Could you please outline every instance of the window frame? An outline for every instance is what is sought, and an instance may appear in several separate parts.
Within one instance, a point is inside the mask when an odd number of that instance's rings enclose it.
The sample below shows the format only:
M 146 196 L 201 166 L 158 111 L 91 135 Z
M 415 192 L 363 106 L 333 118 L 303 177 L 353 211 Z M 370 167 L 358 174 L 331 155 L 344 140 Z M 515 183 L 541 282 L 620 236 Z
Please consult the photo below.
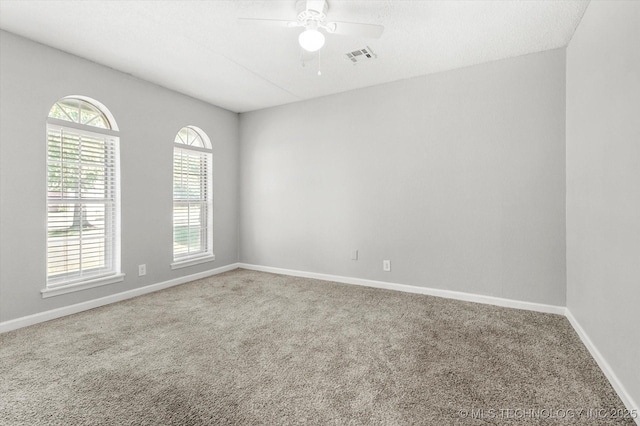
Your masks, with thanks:
M 172 226 L 172 258 L 171 269 L 177 269 L 208 262 L 215 260 L 213 233 L 213 152 L 212 145 L 206 133 L 196 126 L 189 125 L 181 128 L 176 134 L 173 145 L 172 166 L 173 185 L 172 204 L 173 221 Z M 205 224 L 206 230 L 202 232 L 206 249 L 200 251 L 193 254 L 189 252 L 176 256 L 176 225 L 175 221 L 176 209 L 176 203 L 188 203 L 194 201 L 205 204 L 206 210 Z M 175 165 L 177 152 L 182 152 L 190 154 L 197 154 L 205 159 L 206 166 L 204 184 L 206 187 L 206 200 L 178 199 L 177 201 L 175 191 L 176 185 L 175 178 L 176 174 Z M 194 132 L 202 142 L 203 146 L 189 145 L 179 136 L 182 129 L 188 129 Z M 200 181 L 204 180 L 200 174 Z
M 120 171 L 119 132 L 111 113 L 100 103 L 81 96 L 69 96 L 56 101 L 50 109 L 49 114 L 60 101 L 71 99 L 86 103 L 99 111 L 110 128 L 98 127 L 48 116 L 46 122 L 46 159 L 47 171 L 46 183 L 47 187 L 46 204 L 47 212 L 45 221 L 46 239 L 47 243 L 46 252 L 46 273 L 45 288 L 41 290 L 42 297 L 45 298 L 123 281 L 125 276 L 121 270 L 121 228 Z M 84 198 L 79 193 L 76 197 L 58 198 L 49 196 L 50 182 L 49 168 L 51 160 L 49 153 L 50 134 L 52 130 L 64 132 L 66 130 L 74 134 L 84 135 L 93 138 L 106 139 L 113 152 L 112 164 L 106 168 L 113 181 L 110 187 L 111 194 L 107 197 L 94 199 Z M 91 273 L 89 268 L 83 269 L 81 265 L 77 273 L 61 274 L 57 277 L 50 274 L 49 252 L 50 248 L 50 206 L 57 204 L 76 204 L 87 205 L 84 200 L 105 206 L 104 241 L 112 240 L 104 250 L 104 259 L 110 261 L 101 272 Z M 83 245 L 81 236 L 78 244 Z M 108 217 L 106 211 L 111 211 Z M 64 203 L 72 200 L 78 200 L 72 202 Z

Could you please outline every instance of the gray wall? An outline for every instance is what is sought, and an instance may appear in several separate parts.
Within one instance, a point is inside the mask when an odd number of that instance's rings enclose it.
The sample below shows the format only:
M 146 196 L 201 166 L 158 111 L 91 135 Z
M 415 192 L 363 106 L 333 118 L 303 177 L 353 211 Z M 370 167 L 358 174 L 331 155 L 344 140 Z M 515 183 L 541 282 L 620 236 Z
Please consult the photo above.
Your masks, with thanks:
M 591 2 L 569 46 L 567 54 L 567 242 L 568 308 L 605 358 L 636 403 L 640 403 L 640 274 L 640 115 L 640 2 Z
M 565 305 L 565 51 L 561 49 L 383 85 L 241 115 L 241 195 L 241 260 L 246 263 L 460 291 L 556 305 Z M 382 272 L 382 259 L 392 260 L 392 272 Z M 351 249 L 359 249 L 359 261 L 350 260 Z
M 237 196 L 238 174 L 238 115 L 145 82 L 108 68 L 4 32 L 0 32 L 0 241 L 0 322 L 196 273 L 238 261 L 238 204 Z M 108 107 L 115 117 L 120 129 L 122 197 L 122 265 L 126 277 L 125 282 L 44 299 L 39 291 L 45 287 L 46 271 L 46 174 L 46 119 L 49 109 L 58 99 L 68 95 L 84 95 L 96 99 Z M 172 163 L 173 139 L 178 130 L 185 125 L 197 125 L 209 135 L 214 149 L 214 240 L 215 262 L 172 271 Z M 138 277 L 137 264 L 147 264 L 147 276 Z

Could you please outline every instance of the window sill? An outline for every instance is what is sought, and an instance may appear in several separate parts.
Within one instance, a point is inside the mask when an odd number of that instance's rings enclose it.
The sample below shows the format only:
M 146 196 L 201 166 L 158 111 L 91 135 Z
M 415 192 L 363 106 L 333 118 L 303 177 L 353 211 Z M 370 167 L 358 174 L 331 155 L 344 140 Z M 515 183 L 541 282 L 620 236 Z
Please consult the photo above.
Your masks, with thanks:
M 209 254 L 204 256 L 200 257 L 181 260 L 175 262 L 171 264 L 171 269 L 173 270 L 191 266 L 212 261 L 216 260 L 214 254 Z
M 124 281 L 125 274 L 119 273 L 119 274 L 107 276 L 71 284 L 50 288 L 41 289 L 42 298 L 46 298 L 60 295 L 74 292 L 106 285 Z

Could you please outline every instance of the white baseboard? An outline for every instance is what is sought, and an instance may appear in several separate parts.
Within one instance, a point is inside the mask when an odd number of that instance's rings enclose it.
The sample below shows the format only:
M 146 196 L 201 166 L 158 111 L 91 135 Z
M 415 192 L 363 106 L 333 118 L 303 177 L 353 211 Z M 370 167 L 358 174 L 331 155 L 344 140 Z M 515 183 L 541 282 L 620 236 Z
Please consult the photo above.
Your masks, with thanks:
M 634 421 L 640 426 L 640 406 L 629 394 L 624 386 L 620 381 L 615 373 L 609 364 L 590 338 L 586 332 L 579 323 L 567 307 L 565 315 L 582 341 L 605 375 L 620 398 L 627 409 L 631 411 L 635 410 L 637 416 Z
M 438 289 L 364 279 L 293 270 L 242 263 L 238 263 L 240 268 L 285 275 L 317 279 L 327 281 L 400 291 L 404 292 L 420 294 L 472 302 L 526 310 L 563 315 L 565 314 L 565 307 L 552 305 L 542 304 L 470 293 Z
M 84 311 L 117 302 L 164 289 L 188 282 L 208 277 L 239 268 L 239 263 L 232 264 L 209 270 L 142 287 L 100 298 L 31 315 L 3 322 L 0 323 L 0 333 L 6 332 L 28 326 Z

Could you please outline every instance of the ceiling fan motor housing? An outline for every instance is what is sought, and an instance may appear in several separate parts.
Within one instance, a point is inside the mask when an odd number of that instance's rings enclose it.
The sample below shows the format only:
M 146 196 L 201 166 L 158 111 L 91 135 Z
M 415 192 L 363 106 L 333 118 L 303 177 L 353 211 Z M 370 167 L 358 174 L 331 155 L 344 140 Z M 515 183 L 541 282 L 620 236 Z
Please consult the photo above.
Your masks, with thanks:
M 297 18 L 298 22 L 305 25 L 310 22 L 323 22 L 326 18 L 326 13 L 328 10 L 328 3 L 324 0 L 297 0 L 296 4 Z

